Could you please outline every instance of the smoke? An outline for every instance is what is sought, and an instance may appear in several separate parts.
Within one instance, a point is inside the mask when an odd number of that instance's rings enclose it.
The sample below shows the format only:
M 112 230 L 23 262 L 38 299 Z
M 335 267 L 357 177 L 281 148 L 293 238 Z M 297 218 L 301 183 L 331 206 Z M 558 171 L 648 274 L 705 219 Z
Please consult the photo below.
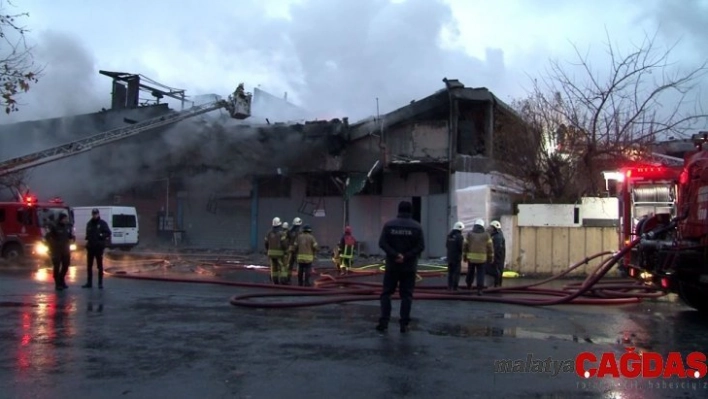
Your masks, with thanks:
M 33 85 L 30 90 L 19 97 L 20 111 L 0 118 L 2 124 L 33 120 L 61 117 L 99 111 L 103 107 L 107 107 L 111 98 L 107 95 L 99 95 L 99 85 L 96 78 L 97 73 L 96 62 L 90 52 L 78 38 L 68 33 L 55 31 L 46 31 L 37 36 L 33 52 L 33 56 L 37 65 L 43 67 L 43 72 L 39 82 Z

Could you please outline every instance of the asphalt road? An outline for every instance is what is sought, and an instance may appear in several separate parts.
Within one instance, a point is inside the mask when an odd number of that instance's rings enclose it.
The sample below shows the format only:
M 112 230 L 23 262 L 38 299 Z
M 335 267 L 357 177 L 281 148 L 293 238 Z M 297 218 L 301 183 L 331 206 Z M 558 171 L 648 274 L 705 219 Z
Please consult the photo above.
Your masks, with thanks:
M 708 396 L 708 377 L 691 381 L 582 379 L 573 372 L 502 372 L 496 368 L 503 359 L 525 363 L 529 357 L 533 360 L 571 361 L 583 351 L 624 353 L 626 346 L 663 353 L 679 351 L 684 353 L 708 349 L 708 322 L 672 298 L 647 301 L 637 305 L 609 306 L 566 306 L 539 308 L 484 303 L 415 301 L 411 332 L 402 335 L 394 328 L 384 335 L 373 330 L 378 316 L 378 303 L 370 302 L 297 309 L 256 310 L 230 306 L 228 298 L 245 290 L 221 286 L 155 282 L 107 278 L 104 291 L 80 289 L 84 274 L 72 267 L 67 292 L 54 292 L 51 274 L 4 267 L 0 272 L 0 398 L 288 398 L 596 398 L 679 398 Z

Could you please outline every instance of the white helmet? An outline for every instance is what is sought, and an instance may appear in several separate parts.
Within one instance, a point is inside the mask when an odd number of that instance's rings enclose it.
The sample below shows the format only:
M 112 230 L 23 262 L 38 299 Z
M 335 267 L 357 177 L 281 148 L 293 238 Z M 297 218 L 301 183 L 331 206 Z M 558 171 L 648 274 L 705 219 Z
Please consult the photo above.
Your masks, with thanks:
M 490 224 L 491 227 L 493 227 L 498 230 L 501 230 L 501 225 L 499 221 L 493 220 Z
M 474 225 L 477 225 L 483 227 L 485 226 L 485 223 L 483 219 L 477 219 L 474 221 Z
M 284 229 L 288 229 L 289 227 L 288 223 L 287 222 L 283 222 L 282 224 L 282 228 Z
M 302 225 L 302 219 L 298 217 L 297 217 L 293 219 L 293 224 L 294 226 L 298 226 Z
M 462 231 L 464 229 L 464 225 L 463 223 L 458 221 L 458 222 L 455 223 L 453 227 L 454 230 Z
M 277 227 L 282 225 L 282 223 L 279 217 L 274 217 L 272 221 L 272 225 L 273 227 Z

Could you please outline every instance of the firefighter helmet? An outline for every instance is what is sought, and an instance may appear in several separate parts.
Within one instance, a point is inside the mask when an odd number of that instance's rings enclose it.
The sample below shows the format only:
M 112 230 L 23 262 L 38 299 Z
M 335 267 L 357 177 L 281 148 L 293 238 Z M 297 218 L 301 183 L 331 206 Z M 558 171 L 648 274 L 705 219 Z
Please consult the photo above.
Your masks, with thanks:
M 289 227 L 288 223 L 287 222 L 283 222 L 282 224 L 282 228 L 284 229 L 288 229 Z
M 483 219 L 477 219 L 474 221 L 474 225 L 484 227 L 485 225 L 485 223 Z
M 277 227 L 282 225 L 282 223 L 279 217 L 274 217 L 272 221 L 272 225 L 273 227 Z
M 303 227 L 303 231 L 306 232 L 312 232 L 312 229 L 310 225 L 306 225 L 304 226 Z
M 302 219 L 298 217 L 295 217 L 293 220 L 293 226 L 298 226 L 302 225 Z
M 498 230 L 501 230 L 501 225 L 499 221 L 493 220 L 490 224 L 491 227 L 493 227 Z
M 455 223 L 453 227 L 454 230 L 462 231 L 464 228 L 464 224 L 461 222 L 459 221 Z

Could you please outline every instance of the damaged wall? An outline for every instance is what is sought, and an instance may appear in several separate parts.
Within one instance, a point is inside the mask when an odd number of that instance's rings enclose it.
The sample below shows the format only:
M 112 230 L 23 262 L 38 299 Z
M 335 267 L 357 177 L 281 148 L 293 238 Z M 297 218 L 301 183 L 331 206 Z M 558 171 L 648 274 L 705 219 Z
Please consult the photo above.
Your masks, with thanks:
M 385 137 L 386 147 L 388 151 L 388 158 L 390 161 L 415 159 L 429 162 L 444 161 L 448 160 L 448 133 L 447 120 L 427 120 L 427 121 L 404 123 L 385 132 Z

